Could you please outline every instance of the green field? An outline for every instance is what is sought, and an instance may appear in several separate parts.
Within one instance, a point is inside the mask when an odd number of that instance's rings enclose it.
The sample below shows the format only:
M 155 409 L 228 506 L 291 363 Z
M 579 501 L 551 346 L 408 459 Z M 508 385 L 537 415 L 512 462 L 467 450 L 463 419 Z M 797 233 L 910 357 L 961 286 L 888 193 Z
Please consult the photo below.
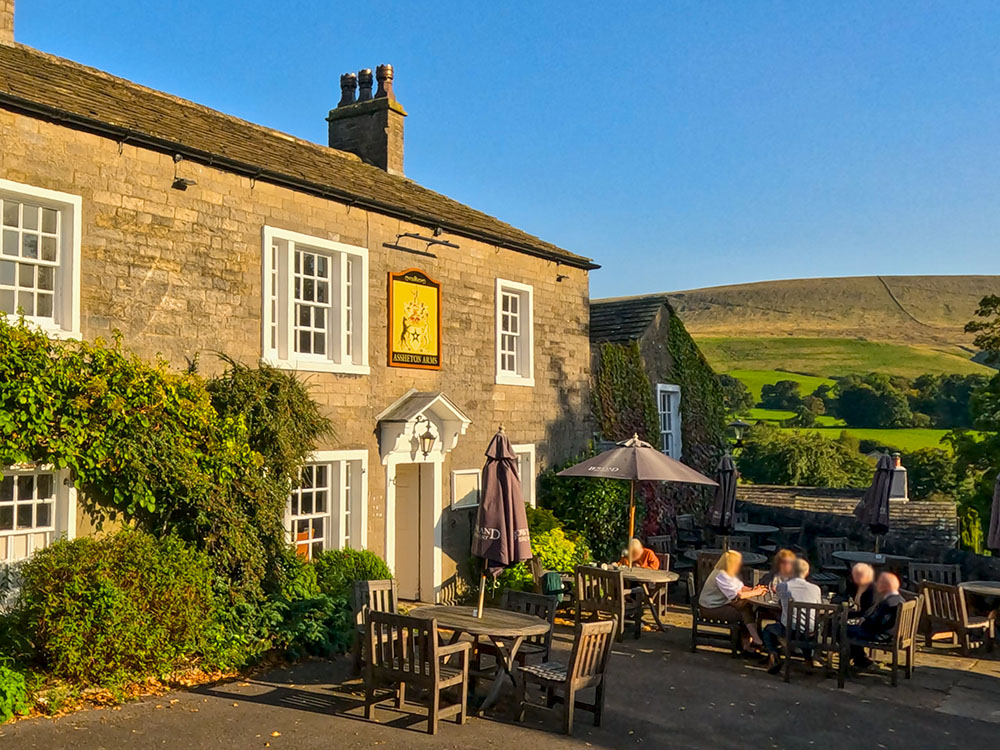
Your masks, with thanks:
M 760 421 L 768 422 L 781 423 L 796 416 L 794 411 L 776 410 L 759 408 L 755 408 L 750 410 L 748 414 L 742 418 L 747 421 L 753 423 Z M 832 427 L 841 426 L 845 423 L 836 417 L 825 415 L 817 416 L 817 427 Z
M 903 452 L 909 452 L 923 448 L 939 448 L 950 451 L 950 446 L 940 441 L 949 430 L 937 429 L 909 428 L 903 429 L 860 429 L 837 427 L 830 428 L 790 428 L 802 431 L 816 432 L 835 440 L 844 432 L 860 440 L 871 440 Z
M 782 380 L 791 380 L 799 383 L 802 396 L 810 394 L 823 384 L 833 385 L 834 381 L 828 378 L 806 375 L 775 370 L 760 370 L 738 369 L 729 371 L 725 373 L 742 381 L 751 392 L 758 402 L 761 397 L 761 390 L 764 385 L 773 384 Z
M 973 362 L 958 348 L 939 348 L 876 342 L 853 339 L 788 337 L 772 338 L 696 337 L 699 347 L 717 372 L 730 372 L 738 377 L 740 372 L 768 373 L 767 378 L 779 373 L 775 368 L 779 367 L 823 377 L 876 372 L 913 378 L 923 374 L 973 373 L 992 374 L 994 370 Z M 744 380 L 752 390 L 768 380 Z M 781 373 L 779 379 L 794 379 L 790 374 Z

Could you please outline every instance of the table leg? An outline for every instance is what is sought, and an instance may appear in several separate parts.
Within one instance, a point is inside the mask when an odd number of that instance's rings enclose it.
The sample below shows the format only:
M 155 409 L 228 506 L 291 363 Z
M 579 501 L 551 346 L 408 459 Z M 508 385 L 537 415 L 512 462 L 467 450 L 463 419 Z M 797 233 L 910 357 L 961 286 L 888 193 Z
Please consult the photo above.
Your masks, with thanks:
M 513 671 L 517 653 L 524 639 L 524 636 L 517 636 L 510 641 L 510 645 L 506 646 L 501 638 L 490 637 L 499 654 L 498 666 L 494 680 L 483 702 L 478 709 L 478 714 L 481 716 L 485 710 L 492 706 L 498 699 L 508 678 L 513 686 L 515 682 Z
M 646 592 L 646 602 L 657 626 L 660 631 L 666 630 L 660 616 L 660 596 L 665 602 L 667 595 L 667 584 L 657 584 L 653 586 L 651 593 L 645 586 Z

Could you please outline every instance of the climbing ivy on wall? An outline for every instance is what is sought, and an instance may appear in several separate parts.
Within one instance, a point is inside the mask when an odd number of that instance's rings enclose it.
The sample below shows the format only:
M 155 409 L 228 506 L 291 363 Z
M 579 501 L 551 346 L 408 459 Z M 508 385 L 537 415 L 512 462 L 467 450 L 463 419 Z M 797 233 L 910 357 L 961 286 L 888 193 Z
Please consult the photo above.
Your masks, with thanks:
M 600 358 L 595 375 L 594 390 L 594 412 L 602 434 L 606 439 L 618 441 L 630 438 L 634 434 L 649 442 L 659 435 L 658 415 L 651 384 L 644 367 L 638 343 L 634 341 L 627 344 L 611 343 L 601 343 Z

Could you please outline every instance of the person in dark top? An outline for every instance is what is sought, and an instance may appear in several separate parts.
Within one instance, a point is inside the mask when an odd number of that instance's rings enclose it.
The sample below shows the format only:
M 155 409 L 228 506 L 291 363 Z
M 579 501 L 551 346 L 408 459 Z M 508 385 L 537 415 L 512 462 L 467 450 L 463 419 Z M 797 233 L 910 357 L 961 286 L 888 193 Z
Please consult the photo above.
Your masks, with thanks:
M 847 633 L 849 639 L 873 642 L 885 641 L 889 636 L 895 625 L 899 607 L 904 601 L 899 592 L 900 582 L 896 574 L 884 572 L 878 577 L 876 588 L 880 598 L 877 604 L 862 616 L 860 622 L 848 626 Z M 851 645 L 851 661 L 857 669 L 864 669 L 870 666 L 872 662 L 866 655 L 864 646 Z
M 857 563 L 852 567 L 850 576 L 846 583 L 846 589 L 844 594 L 839 595 L 834 598 L 834 603 L 849 603 L 849 618 L 853 620 L 860 618 L 874 606 L 875 596 L 874 569 L 866 563 Z

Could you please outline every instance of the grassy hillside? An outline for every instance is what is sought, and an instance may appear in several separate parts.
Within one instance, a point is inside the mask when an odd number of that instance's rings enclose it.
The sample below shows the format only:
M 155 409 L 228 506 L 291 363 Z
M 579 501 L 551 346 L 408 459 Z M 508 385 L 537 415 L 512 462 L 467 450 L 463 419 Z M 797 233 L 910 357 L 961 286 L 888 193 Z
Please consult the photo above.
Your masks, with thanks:
M 767 384 L 772 384 L 782 380 L 792 380 L 799 383 L 801 392 L 805 395 L 813 392 L 821 385 L 825 384 L 832 385 L 834 381 L 828 378 L 804 375 L 796 373 L 773 370 L 726 369 L 727 374 L 737 378 L 743 382 L 751 392 L 756 400 L 760 400 L 762 387 Z M 705 351 L 704 344 L 700 344 L 703 352 Z
M 759 395 L 759 384 L 793 377 L 775 370 L 780 368 L 813 375 L 813 381 L 826 377 L 873 372 L 912 377 L 927 373 L 993 373 L 988 367 L 971 361 L 967 353 L 958 347 L 939 347 L 835 338 L 775 337 L 746 338 L 728 337 L 697 337 L 697 343 L 709 361 L 718 372 L 731 372 L 742 380 Z M 749 379 L 736 373 L 748 371 L 763 372 L 767 374 Z
M 924 448 L 938 448 L 950 451 L 950 446 L 940 441 L 948 430 L 915 428 L 905 429 L 860 429 L 837 427 L 822 427 L 820 428 L 800 428 L 801 431 L 807 431 L 819 433 L 831 439 L 836 439 L 843 432 L 860 440 L 871 440 L 905 453 Z

